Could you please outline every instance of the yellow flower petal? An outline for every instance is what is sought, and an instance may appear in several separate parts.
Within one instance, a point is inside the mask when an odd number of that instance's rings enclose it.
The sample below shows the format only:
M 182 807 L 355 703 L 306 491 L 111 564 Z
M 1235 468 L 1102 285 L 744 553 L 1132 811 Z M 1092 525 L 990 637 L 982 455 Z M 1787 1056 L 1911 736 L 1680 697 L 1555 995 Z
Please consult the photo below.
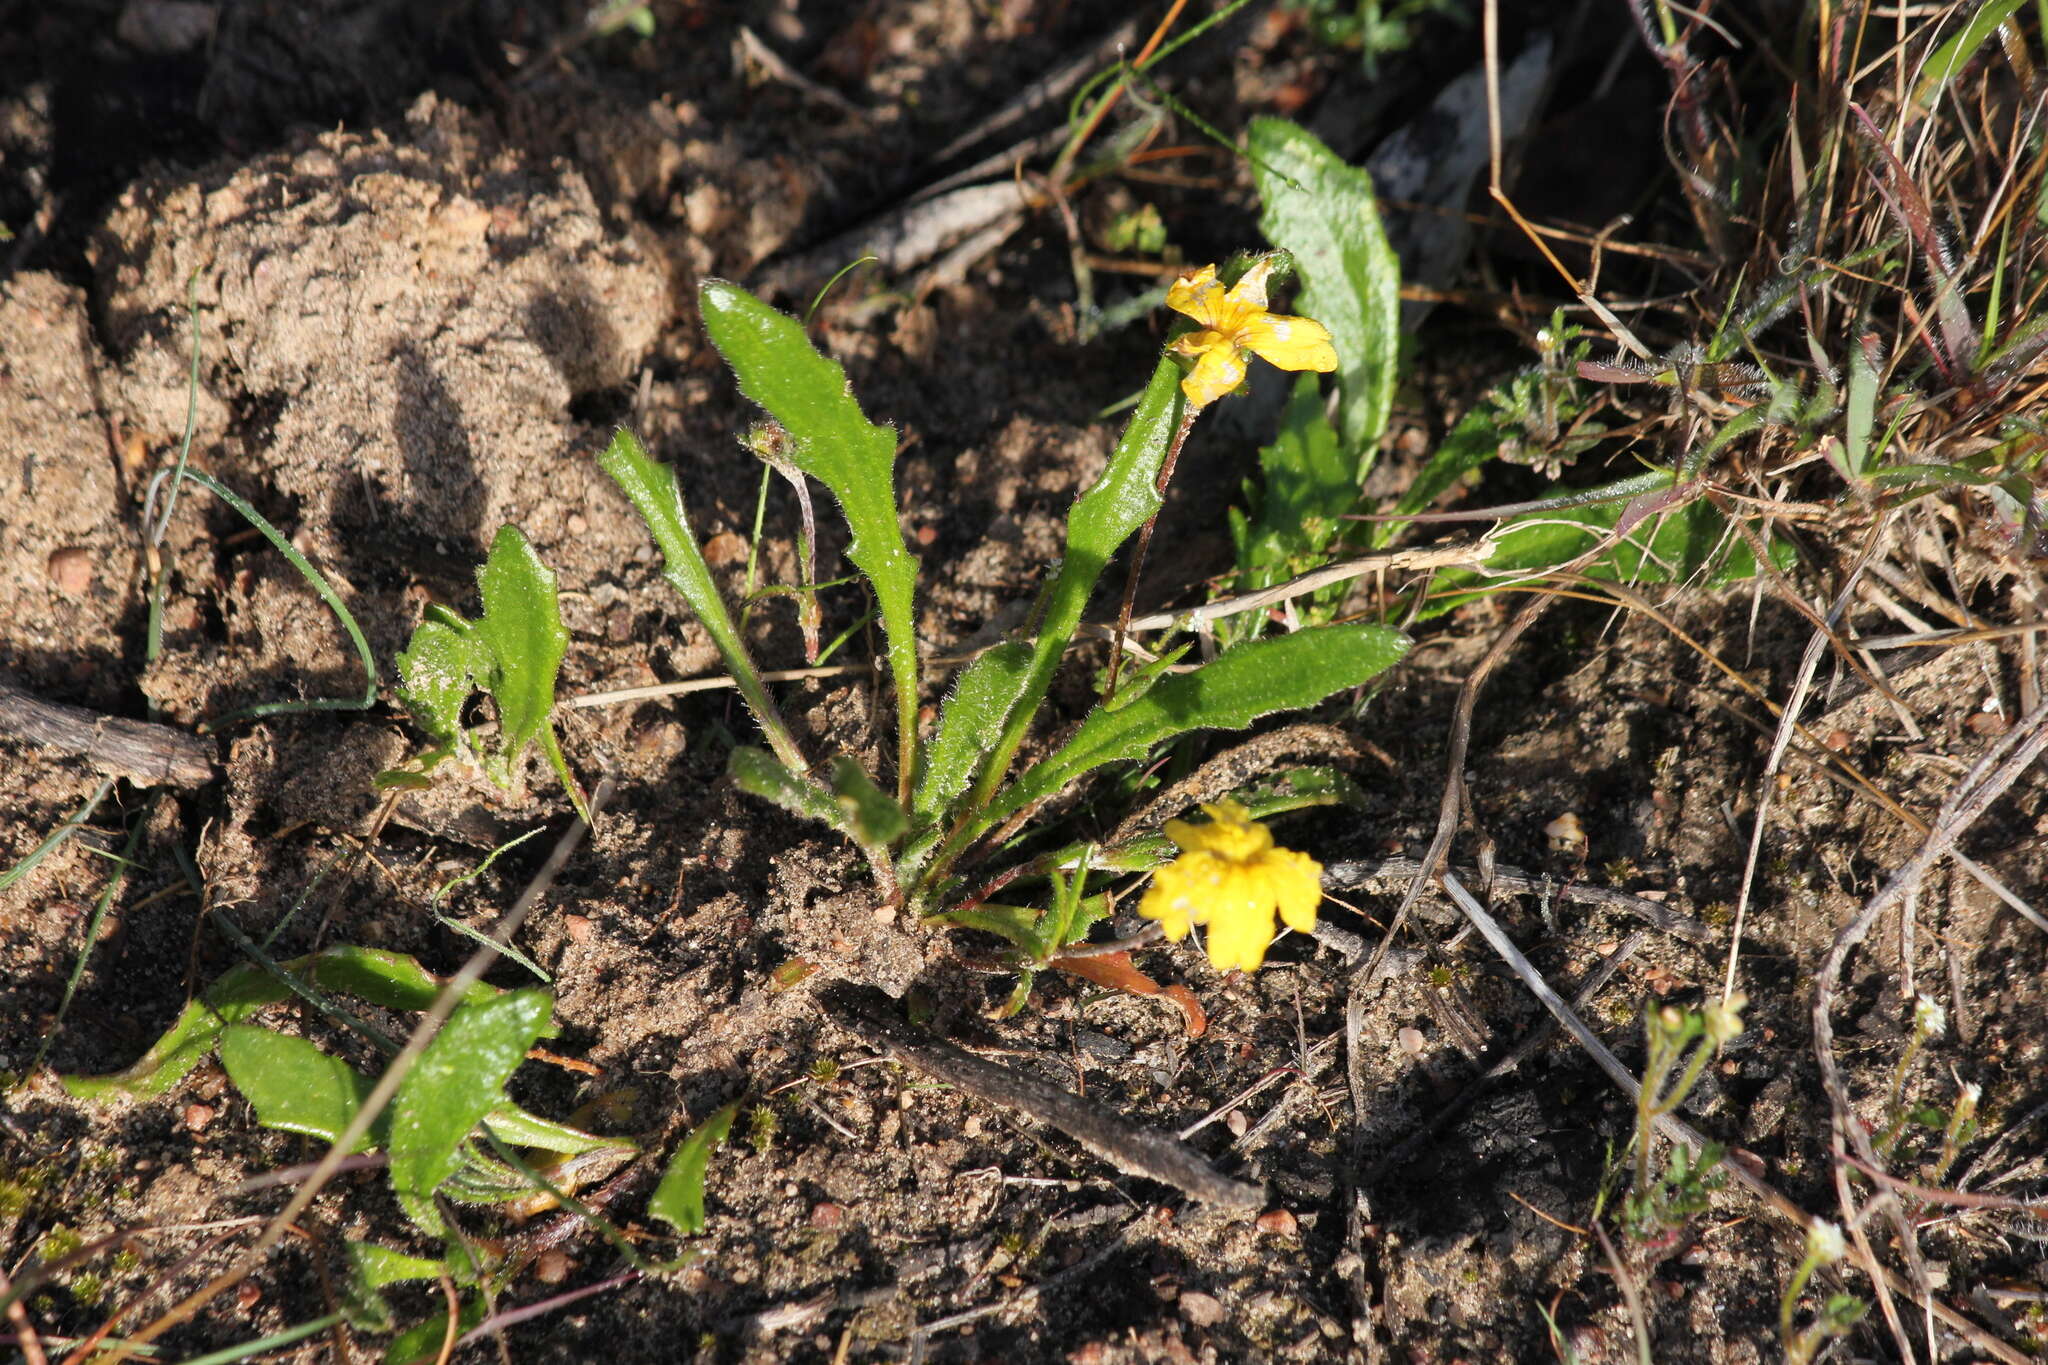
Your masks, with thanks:
M 1185 870 L 1176 862 L 1158 870 L 1137 911 L 1141 917 L 1160 922 L 1165 935 L 1170 941 L 1178 942 L 1186 937 L 1192 927 L 1194 910 L 1198 901 Z
M 1237 284 L 1228 291 L 1227 300 L 1247 312 L 1263 312 L 1267 304 L 1267 283 L 1274 264 L 1274 256 L 1268 255 L 1261 258 L 1248 268 Z
M 1272 877 L 1280 917 L 1290 928 L 1302 933 L 1313 932 L 1317 922 L 1317 911 L 1322 898 L 1321 865 L 1307 855 L 1290 850 L 1275 850 L 1271 856 Z
M 1195 359 L 1195 366 L 1182 380 L 1183 391 L 1188 401 L 1199 410 L 1236 389 L 1245 379 L 1246 367 L 1240 350 L 1219 332 L 1201 331 L 1182 337 L 1173 345 L 1176 351 Z
M 1168 289 L 1167 304 L 1169 308 L 1192 318 L 1204 328 L 1217 328 L 1220 315 L 1226 304 L 1226 293 L 1218 280 L 1216 266 L 1210 265 L 1179 276 Z
M 1237 970 L 1254 971 L 1262 965 L 1264 956 L 1274 937 L 1272 912 L 1268 909 L 1262 913 L 1241 913 L 1215 917 L 1206 930 L 1207 951 L 1212 963 L 1219 971 Z
M 1237 342 L 1277 367 L 1292 371 L 1309 370 L 1326 373 L 1337 369 L 1338 358 L 1329 333 L 1321 324 L 1309 318 L 1262 313 L 1247 322 L 1237 335 Z

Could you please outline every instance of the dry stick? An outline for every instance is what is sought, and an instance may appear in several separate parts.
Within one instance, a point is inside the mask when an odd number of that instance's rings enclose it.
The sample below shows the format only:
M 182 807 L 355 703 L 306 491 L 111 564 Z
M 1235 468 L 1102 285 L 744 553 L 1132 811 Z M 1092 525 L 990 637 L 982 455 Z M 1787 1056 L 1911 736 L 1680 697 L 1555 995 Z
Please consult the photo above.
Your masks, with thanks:
M 1641 1084 L 1572 1009 L 1552 989 L 1510 939 L 1498 922 L 1451 873 L 1439 878 L 1447 894 L 1532 993 L 1633 1102 Z M 1807 1212 L 1741 1163 L 1730 1161 L 1720 1167 L 1734 1180 L 1757 1196 L 1786 1223 L 1789 1233 L 1803 1241 L 1812 1219 Z M 1929 1300 L 1935 1317 L 1967 1338 L 1973 1346 L 2007 1365 L 2030 1365 L 2030 1359 L 1938 1300 Z M 1696 1153 L 1707 1145 L 1707 1139 L 1675 1114 L 1666 1113 L 1654 1120 L 1658 1133 Z M 1859 1258 L 1861 1267 L 1875 1281 L 1900 1291 L 1906 1287 L 1902 1278 L 1867 1253 Z
M 108 1365 L 132 1357 L 131 1347 L 145 1345 L 190 1318 L 214 1298 L 246 1277 L 310 1204 L 389 1103 L 401 1083 L 472 985 L 478 982 L 549 889 L 580 844 L 590 826 L 578 818 L 561 837 L 542 868 L 498 924 L 488 942 L 480 946 L 446 984 L 310 1178 L 230 1268 L 115 1348 Z M 615 782 L 607 775 L 590 796 L 590 813 L 593 821 L 613 794 Z
M 1838 980 L 1850 951 L 1865 938 L 1878 917 L 1916 888 L 1967 828 L 2048 749 L 2048 702 L 2036 707 L 1982 756 L 1944 804 L 1919 850 L 1836 936 L 1817 976 L 1812 1009 L 1814 1048 L 1824 1086 L 1835 1114 L 1833 1148 L 1840 1163 L 1845 1138 L 1864 1164 L 1883 1167 L 1867 1132 L 1854 1113 L 1847 1084 L 1833 1054 L 1833 1033 L 1830 1011 Z M 1891 1192 L 1881 1188 L 1878 1199 L 1891 1221 L 1920 1287 L 1917 1295 L 1925 1306 L 1934 1303 L 1909 1223 Z M 1887 1297 L 1882 1300 L 1903 1349 L 1903 1332 Z
M 1386 1174 L 1404 1164 L 1417 1150 L 1473 1106 L 1486 1092 L 1491 1083 L 1514 1070 L 1554 1037 L 1559 1024 L 1548 1018 L 1477 1077 L 1421 1127 L 1407 1136 L 1360 1179 L 1360 1185 L 1375 1186 Z M 1572 1003 L 1575 1009 L 1585 1009 L 1616 972 L 1639 949 L 1646 936 L 1640 929 L 1600 961 L 1579 988 Z
M 1124 639 L 1129 630 L 1135 595 L 1159 514 L 1156 510 L 1142 526 L 1132 562 L 1127 573 L 1104 694 L 1105 703 L 1114 698 L 1124 651 Z M 1201 407 L 1190 404 L 1186 409 L 1163 460 L 1155 486 L 1162 503 L 1183 446 Z
M 1494 866 L 1487 875 L 1476 870 L 1456 869 L 1460 875 L 1476 879 L 1488 875 L 1492 889 L 1509 893 L 1550 895 L 1561 901 L 1594 905 L 1633 915 L 1656 928 L 1697 945 L 1711 938 L 1711 929 L 1702 922 L 1644 897 L 1584 883 L 1563 883 L 1509 866 Z M 1337 889 L 1350 889 L 1381 880 L 1410 880 L 1426 875 L 1422 861 L 1394 857 L 1377 862 L 1342 860 L 1325 865 L 1324 886 Z
M 1856 587 L 1888 526 L 1889 515 L 1879 517 L 1824 620 L 1816 628 L 1803 655 L 1792 691 L 1779 715 L 1779 725 L 1759 780 L 1756 805 L 1752 815 L 1752 829 L 1730 936 L 1722 994 L 1724 999 L 1733 995 L 1748 906 L 1760 857 L 1770 798 L 1777 773 L 1799 727 L 1797 717 L 1803 707 L 1815 672 L 1828 645 L 1837 639 L 1837 629 L 1852 600 Z
M 1410 910 L 1447 854 L 1464 806 L 1463 772 L 1477 699 L 1484 682 L 1521 636 L 1553 604 L 1553 597 L 1539 594 L 1526 604 L 1464 681 L 1454 713 L 1445 783 L 1436 833 L 1376 950 L 1367 962 L 1353 972 L 1346 1012 L 1347 1078 L 1359 1132 L 1363 1130 L 1365 1103 L 1362 1045 L 1365 1013 L 1364 988 L 1377 978 L 1378 969 L 1407 920 Z
M 216 774 L 217 753 L 211 741 L 169 725 L 110 716 L 83 708 L 47 701 L 0 681 L 0 736 L 16 737 L 69 755 L 80 756 L 101 773 L 128 779 L 143 787 L 168 786 L 196 789 L 212 781 Z

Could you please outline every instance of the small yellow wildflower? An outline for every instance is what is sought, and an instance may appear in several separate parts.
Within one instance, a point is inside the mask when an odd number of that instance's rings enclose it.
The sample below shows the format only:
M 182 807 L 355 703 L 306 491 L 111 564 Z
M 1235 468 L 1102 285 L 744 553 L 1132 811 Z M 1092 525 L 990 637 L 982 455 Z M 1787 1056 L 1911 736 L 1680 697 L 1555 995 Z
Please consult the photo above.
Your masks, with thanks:
M 1168 289 L 1167 306 L 1195 320 L 1202 329 L 1180 336 L 1169 349 L 1196 362 L 1181 384 L 1187 398 L 1198 410 L 1237 388 L 1246 375 L 1246 350 L 1285 370 L 1331 372 L 1339 362 L 1326 327 L 1308 318 L 1273 314 L 1266 309 L 1267 281 L 1274 259 L 1269 256 L 1258 261 L 1227 291 L 1221 286 L 1214 264 L 1182 275 Z
M 1228 800 L 1202 806 L 1212 821 L 1204 826 L 1169 820 L 1164 830 L 1183 853 L 1157 872 L 1137 911 L 1142 917 L 1160 921 L 1169 940 L 1181 941 L 1195 924 L 1206 925 L 1208 956 L 1219 970 L 1257 970 L 1275 935 L 1275 912 L 1291 928 L 1304 933 L 1314 930 L 1321 893 L 1321 864 L 1301 853 L 1276 847 L 1270 832 L 1237 803 Z

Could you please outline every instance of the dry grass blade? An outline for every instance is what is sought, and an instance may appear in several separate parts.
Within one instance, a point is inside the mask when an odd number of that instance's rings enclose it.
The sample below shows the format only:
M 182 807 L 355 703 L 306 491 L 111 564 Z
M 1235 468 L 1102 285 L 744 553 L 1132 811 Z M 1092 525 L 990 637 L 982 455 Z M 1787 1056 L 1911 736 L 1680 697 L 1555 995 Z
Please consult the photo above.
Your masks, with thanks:
M 1445 891 L 1516 975 L 1627 1097 L 1633 1101 L 1641 1089 L 1637 1078 L 1550 986 L 1510 939 L 1498 922 L 1454 876 L 1446 873 L 1440 878 Z M 1739 1161 L 1722 1165 L 1732 1180 L 1761 1198 L 1777 1217 L 1787 1238 L 1803 1242 L 1812 1216 Z M 1993 1336 L 1981 1326 L 1936 1299 L 1926 1300 L 1933 1317 L 1966 1337 L 1975 1348 L 2006 1365 L 2026 1365 L 2031 1357 Z M 1675 1115 L 1665 1114 L 1655 1119 L 1658 1134 L 1697 1153 L 1707 1145 L 1707 1138 Z M 1858 1259 L 1862 1269 L 1881 1287 L 1897 1291 L 1905 1287 L 1898 1276 L 1866 1250 Z
M 1956 841 L 2048 748 L 2048 702 L 2026 715 L 1979 759 L 1942 808 L 1920 849 L 1835 937 L 1817 975 L 1811 1013 L 1815 1056 L 1834 1112 L 1835 1146 L 1839 1156 L 1845 1142 L 1867 1167 L 1883 1168 L 1868 1131 L 1857 1117 L 1847 1083 L 1834 1052 L 1832 1009 L 1839 979 L 1850 951 L 1867 936 L 1880 914 L 1904 901 L 1939 861 L 1951 852 Z M 1911 1226 L 1889 1189 L 1881 1189 L 1879 1198 L 1916 1273 L 1923 1308 L 1932 1303 Z M 1887 1303 L 1887 1314 L 1903 1351 L 1907 1350 L 1901 1325 Z

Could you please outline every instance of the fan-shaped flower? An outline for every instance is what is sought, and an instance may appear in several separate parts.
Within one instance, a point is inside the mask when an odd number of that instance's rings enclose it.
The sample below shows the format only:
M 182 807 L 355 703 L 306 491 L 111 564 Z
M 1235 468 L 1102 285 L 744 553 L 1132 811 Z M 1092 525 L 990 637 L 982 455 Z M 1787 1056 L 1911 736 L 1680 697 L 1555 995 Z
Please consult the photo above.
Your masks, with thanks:
M 1212 822 L 1200 825 L 1168 820 L 1165 831 L 1183 853 L 1156 872 L 1137 913 L 1161 923 L 1168 939 L 1178 942 L 1196 925 L 1205 925 L 1209 958 L 1219 970 L 1256 970 L 1275 936 L 1275 916 L 1300 933 L 1314 930 L 1321 895 L 1321 864 L 1301 853 L 1276 847 L 1270 832 L 1237 803 L 1226 800 L 1202 806 Z
M 1169 349 L 1195 362 L 1181 384 L 1188 401 L 1199 409 L 1237 388 L 1246 375 L 1245 353 L 1249 351 L 1286 370 L 1334 371 L 1339 361 L 1328 330 L 1309 318 L 1274 314 L 1266 310 L 1268 277 L 1274 264 L 1271 255 L 1258 261 L 1228 291 L 1220 284 L 1214 264 L 1184 274 L 1168 288 L 1167 305 L 1199 323 L 1199 329 L 1177 338 Z

